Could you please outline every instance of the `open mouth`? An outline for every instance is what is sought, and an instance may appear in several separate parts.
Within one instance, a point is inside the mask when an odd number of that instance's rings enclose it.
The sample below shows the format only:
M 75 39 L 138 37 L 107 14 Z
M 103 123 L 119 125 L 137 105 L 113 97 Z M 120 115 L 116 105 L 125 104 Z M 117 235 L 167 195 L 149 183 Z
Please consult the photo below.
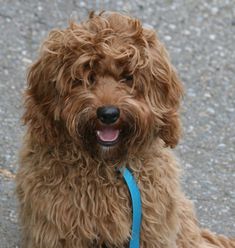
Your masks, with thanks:
M 106 126 L 108 127 L 103 127 L 96 131 L 97 140 L 101 145 L 108 146 L 112 146 L 116 144 L 119 140 L 120 130 L 113 127 L 110 127 Z

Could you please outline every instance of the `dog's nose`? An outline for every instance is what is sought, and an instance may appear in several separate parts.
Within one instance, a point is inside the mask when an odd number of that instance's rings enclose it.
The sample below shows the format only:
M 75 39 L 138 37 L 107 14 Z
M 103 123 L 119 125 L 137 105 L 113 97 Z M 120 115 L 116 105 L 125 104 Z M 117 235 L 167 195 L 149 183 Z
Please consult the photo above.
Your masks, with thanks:
M 120 109 L 114 106 L 102 106 L 97 109 L 97 116 L 99 120 L 105 124 L 111 124 L 116 122 L 120 115 Z

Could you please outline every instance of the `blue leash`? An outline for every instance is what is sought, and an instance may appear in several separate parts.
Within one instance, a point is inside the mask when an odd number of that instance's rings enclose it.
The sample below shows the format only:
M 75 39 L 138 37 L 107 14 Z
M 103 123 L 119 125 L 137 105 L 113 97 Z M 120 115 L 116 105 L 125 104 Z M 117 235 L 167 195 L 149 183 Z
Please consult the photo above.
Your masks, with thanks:
M 132 204 L 132 230 L 131 239 L 129 244 L 129 248 L 139 248 L 140 246 L 140 238 L 141 224 L 142 212 L 141 195 L 137 184 L 134 177 L 128 168 L 121 168 L 120 171 L 122 174 L 128 187 L 129 192 L 130 192 Z

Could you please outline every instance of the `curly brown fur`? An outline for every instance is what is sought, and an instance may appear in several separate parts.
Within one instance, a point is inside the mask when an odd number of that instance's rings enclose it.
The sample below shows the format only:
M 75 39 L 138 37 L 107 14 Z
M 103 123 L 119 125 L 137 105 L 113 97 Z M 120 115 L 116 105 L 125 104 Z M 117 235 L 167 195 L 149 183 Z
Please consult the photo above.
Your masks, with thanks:
M 179 105 L 183 92 L 181 84 L 170 62 L 166 51 L 152 30 L 143 28 L 138 20 L 120 14 L 103 12 L 99 15 L 92 14 L 86 22 L 79 24 L 72 22 L 66 30 L 53 30 L 42 46 L 39 58 L 31 67 L 28 73 L 28 86 L 25 96 L 25 111 L 23 119 L 28 128 L 21 156 L 20 166 L 17 177 L 17 192 L 20 205 L 20 215 L 23 237 L 23 248 L 128 247 L 131 229 L 131 205 L 128 190 L 121 175 L 117 171 L 118 167 L 125 165 L 131 169 L 138 183 L 142 195 L 143 215 L 141 234 L 141 247 L 152 248 L 190 248 L 235 247 L 234 243 L 225 238 L 219 238 L 206 231 L 200 231 L 191 202 L 186 199 L 180 188 L 178 164 L 169 148 L 175 147 L 180 136 L 180 124 L 178 116 Z M 120 118 L 111 126 L 112 130 L 121 130 L 116 144 L 107 146 L 100 144 L 97 139 L 97 130 L 108 127 L 97 119 L 97 108 L 111 105 L 120 109 Z

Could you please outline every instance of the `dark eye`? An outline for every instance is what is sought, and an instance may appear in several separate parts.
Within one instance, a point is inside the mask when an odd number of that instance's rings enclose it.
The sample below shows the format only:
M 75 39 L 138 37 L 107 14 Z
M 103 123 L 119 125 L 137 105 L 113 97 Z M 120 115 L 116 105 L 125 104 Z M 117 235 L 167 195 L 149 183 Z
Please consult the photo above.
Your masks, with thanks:
M 91 85 L 95 83 L 95 78 L 96 80 L 95 76 L 95 73 L 94 72 L 90 72 L 88 76 L 88 80 Z
M 133 79 L 133 75 L 126 75 L 126 77 L 125 75 L 123 79 L 127 81 L 132 81 Z
M 119 81 L 126 84 L 131 87 L 133 83 L 133 75 L 126 75 Z

